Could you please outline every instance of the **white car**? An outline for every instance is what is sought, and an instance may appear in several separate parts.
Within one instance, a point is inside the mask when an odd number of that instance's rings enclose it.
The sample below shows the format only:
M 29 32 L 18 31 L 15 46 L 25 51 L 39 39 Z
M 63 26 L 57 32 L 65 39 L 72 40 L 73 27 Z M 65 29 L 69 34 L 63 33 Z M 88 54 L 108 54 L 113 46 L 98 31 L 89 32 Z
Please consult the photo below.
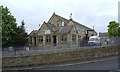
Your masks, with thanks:
M 92 36 L 89 38 L 88 45 L 91 46 L 101 46 L 102 45 L 101 40 L 101 38 L 97 36 Z

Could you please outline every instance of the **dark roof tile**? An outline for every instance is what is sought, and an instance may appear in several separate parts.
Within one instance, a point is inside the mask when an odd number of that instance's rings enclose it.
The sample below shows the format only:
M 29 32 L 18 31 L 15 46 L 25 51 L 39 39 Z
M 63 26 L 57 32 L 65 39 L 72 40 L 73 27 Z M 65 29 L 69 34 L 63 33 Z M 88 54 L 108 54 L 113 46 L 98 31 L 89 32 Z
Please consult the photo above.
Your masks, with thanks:
M 70 21 L 58 15 L 56 15 L 60 20 L 64 22 L 64 23 L 66 26 L 69 22 Z
M 67 25 L 69 26 L 64 26 L 60 31 L 59 33 L 67 33 L 71 30 L 73 26 L 71 25 Z
M 54 24 L 46 23 L 47 27 L 52 31 L 54 32 L 58 30 L 58 29 Z
M 56 14 L 55 14 L 59 19 L 65 23 L 66 26 L 68 24 L 70 20 L 67 19 L 60 16 Z M 84 27 L 90 30 L 92 29 L 88 27 L 86 27 L 86 26 L 79 23 L 75 21 L 73 21 L 73 23 L 79 26 Z

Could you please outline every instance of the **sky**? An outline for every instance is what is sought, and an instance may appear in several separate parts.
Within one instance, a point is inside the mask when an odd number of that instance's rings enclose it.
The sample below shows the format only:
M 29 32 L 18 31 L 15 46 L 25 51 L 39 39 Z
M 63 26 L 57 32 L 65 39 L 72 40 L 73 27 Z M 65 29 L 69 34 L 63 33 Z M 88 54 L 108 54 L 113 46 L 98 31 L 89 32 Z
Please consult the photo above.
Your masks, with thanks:
M 26 28 L 26 30 L 28 33 L 29 34 L 32 30 L 36 30 L 40 28 L 44 21 L 47 22 L 49 22 L 48 21 L 54 12 L 58 15 L 59 15 L 65 18 L 69 19 L 70 14 L 72 13 L 72 19 L 75 21 L 79 22 L 79 23 L 84 25 L 93 29 L 93 25 L 94 27 L 94 29 L 98 32 L 96 33 L 103 32 L 107 32 L 108 26 L 110 21 L 114 21 L 118 22 L 118 3 L 120 0 L 0 0 L 0 5 L 3 5 L 4 7 L 8 7 L 13 16 L 16 18 L 16 22 L 18 23 L 18 26 L 21 25 L 21 21 L 24 20 Z

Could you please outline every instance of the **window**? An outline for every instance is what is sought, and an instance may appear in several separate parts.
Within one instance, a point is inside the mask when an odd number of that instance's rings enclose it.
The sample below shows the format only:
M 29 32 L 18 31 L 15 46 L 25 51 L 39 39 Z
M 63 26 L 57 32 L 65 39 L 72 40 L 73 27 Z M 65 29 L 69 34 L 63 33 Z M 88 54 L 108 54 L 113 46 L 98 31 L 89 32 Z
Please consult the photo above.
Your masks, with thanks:
M 59 27 L 59 21 L 57 21 L 57 27 Z
M 91 36 L 94 36 L 94 33 L 92 33 Z
M 78 33 L 80 33 L 80 28 L 78 28 Z
M 51 42 L 51 36 L 46 36 L 46 42 Z
M 43 36 L 39 36 L 39 43 L 43 42 Z
M 85 30 L 83 28 L 82 31 L 83 35 L 85 32 Z
M 75 43 L 76 41 L 76 35 L 72 35 L 72 43 Z
M 62 27 L 64 27 L 64 20 L 62 23 Z
M 67 36 L 65 35 L 63 36 L 61 36 L 61 43 L 67 43 Z
M 94 34 L 95 35 L 96 35 L 95 31 Z M 107 36 L 107 35 L 106 34 L 106 36 Z

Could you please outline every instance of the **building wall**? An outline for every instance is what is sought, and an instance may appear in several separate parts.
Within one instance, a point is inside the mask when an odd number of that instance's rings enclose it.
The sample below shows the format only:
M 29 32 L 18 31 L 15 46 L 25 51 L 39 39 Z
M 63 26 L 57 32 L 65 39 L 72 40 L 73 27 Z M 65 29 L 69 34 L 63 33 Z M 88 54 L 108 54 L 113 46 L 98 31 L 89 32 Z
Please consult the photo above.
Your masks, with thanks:
M 59 20 L 57 16 L 53 14 L 53 15 L 48 22 L 55 25 L 56 26 L 57 26 L 57 22 L 59 22 L 59 27 L 63 26 L 62 25 L 62 21 L 60 21 L 60 18 Z
M 77 46 L 77 43 L 73 44 L 71 44 L 72 42 L 72 35 L 76 35 L 76 42 L 78 42 L 78 37 L 79 35 L 80 39 L 84 38 L 86 33 L 87 28 L 85 27 L 75 25 L 71 20 L 68 24 L 69 25 L 73 25 L 73 26 L 69 33 L 62 34 L 58 34 L 58 32 L 56 33 L 52 32 L 47 26 L 44 21 L 44 23 L 43 23 L 37 34 L 38 35 L 32 36 L 32 44 L 29 45 L 35 45 L 34 41 L 34 37 L 36 37 L 36 42 L 37 40 L 36 45 L 37 45 L 41 47 L 44 47 L 45 44 L 47 48 L 48 47 L 53 46 L 54 42 L 53 39 L 53 35 L 56 35 L 56 44 L 58 44 L 58 46 L 56 46 L 61 48 L 62 47 L 72 47 L 70 46 L 74 47 Z M 60 20 L 54 13 L 48 22 L 55 25 L 56 27 L 58 22 L 59 22 L 59 28 L 63 28 L 61 27 L 62 25 L 62 21 L 60 21 Z M 45 30 L 50 30 L 50 34 L 49 34 L 51 37 L 51 42 L 50 43 L 46 43 L 46 37 L 44 29 Z M 61 44 L 61 36 L 63 35 L 67 35 L 67 44 Z M 43 43 L 39 43 L 39 36 L 43 36 Z M 79 27 L 80 31 L 79 33 L 77 32 Z M 83 34 L 83 30 L 84 28 L 84 32 Z
M 32 35 L 34 36 L 30 36 L 29 39 L 28 38 L 29 45 L 35 45 L 35 42 L 34 37 L 36 37 L 36 35 Z M 32 38 L 32 42 L 30 41 L 31 39 L 30 38 Z M 37 42 L 37 39 L 36 40 Z M 37 43 L 36 44 L 37 46 Z
M 99 33 L 99 37 L 104 38 L 108 38 L 109 37 L 107 32 L 105 33 Z

